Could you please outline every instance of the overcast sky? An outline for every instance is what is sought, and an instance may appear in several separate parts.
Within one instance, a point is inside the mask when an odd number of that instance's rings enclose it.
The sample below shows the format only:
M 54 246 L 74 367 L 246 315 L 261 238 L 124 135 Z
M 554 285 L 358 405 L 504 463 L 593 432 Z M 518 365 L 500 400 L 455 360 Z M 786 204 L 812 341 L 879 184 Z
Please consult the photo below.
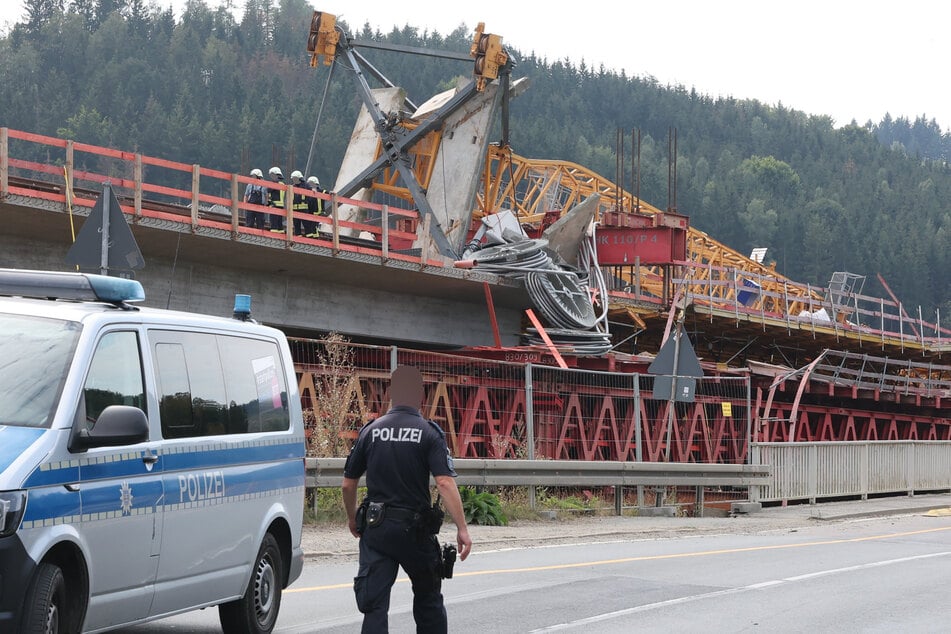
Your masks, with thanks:
M 559 0 L 488 3 L 437 1 L 320 0 L 314 7 L 337 15 L 357 30 L 366 22 L 384 32 L 406 25 L 447 33 L 463 24 L 471 30 L 484 21 L 487 32 L 498 34 L 514 48 L 548 57 L 549 61 L 566 58 L 642 76 L 651 75 L 663 84 L 681 84 L 707 95 L 746 98 L 833 117 L 838 127 L 853 120 L 878 122 L 886 113 L 913 119 L 920 115 L 936 119 L 944 132 L 951 130 L 951 90 L 945 72 L 948 45 L 940 46 L 951 27 L 951 3 L 928 0 L 907 0 L 893 5 L 851 0 L 801 0 L 781 3 L 764 0 L 665 0 L 619 2 L 615 0 L 563 1 Z M 22 1 L 0 0 L 0 26 L 22 16 Z M 178 15 L 186 0 L 159 0 L 158 6 L 174 6 Z M 224 3 L 218 0 L 205 0 L 209 7 Z M 244 0 L 232 0 L 233 5 L 243 8 Z

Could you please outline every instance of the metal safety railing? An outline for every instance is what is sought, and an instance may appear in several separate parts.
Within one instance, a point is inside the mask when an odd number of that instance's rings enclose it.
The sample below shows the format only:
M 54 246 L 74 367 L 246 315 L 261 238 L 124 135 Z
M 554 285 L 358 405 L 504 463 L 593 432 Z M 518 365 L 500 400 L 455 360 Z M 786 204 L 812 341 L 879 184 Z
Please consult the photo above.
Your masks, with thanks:
M 920 347 L 937 351 L 946 349 L 951 342 L 951 330 L 941 325 L 940 309 L 936 309 L 933 321 L 925 320 L 920 305 L 912 316 L 899 301 L 864 295 L 848 290 L 838 290 L 794 282 L 787 279 L 746 270 L 697 262 L 681 262 L 683 277 L 674 280 L 673 284 L 685 287 L 685 300 L 701 312 L 719 313 L 740 320 L 754 320 L 772 324 L 788 331 L 822 332 L 879 345 L 890 344 L 902 350 L 906 347 Z
M 568 487 L 591 486 L 728 486 L 745 487 L 769 483 L 770 468 L 764 465 L 620 462 L 612 461 L 591 462 L 585 461 L 507 460 L 458 459 L 453 462 L 460 486 L 547 486 Z M 341 486 L 346 458 L 307 458 L 306 484 L 307 488 L 337 487 Z
M 638 507 L 644 507 L 644 486 L 651 486 L 660 489 L 690 486 L 695 488 L 694 514 L 703 515 L 704 490 L 708 488 L 727 487 L 737 490 L 746 489 L 748 499 L 755 499 L 758 486 L 769 481 L 770 469 L 763 465 L 748 465 L 673 463 L 558 461 L 532 460 L 490 460 L 462 459 L 453 461 L 459 486 L 526 486 L 531 488 L 530 503 L 534 509 L 534 487 L 614 487 L 615 514 L 622 514 L 625 487 L 637 487 Z M 339 487 L 342 483 L 346 458 L 307 458 L 306 463 L 306 476 L 305 485 L 310 495 L 313 489 Z M 309 495 L 316 503 L 318 496 Z M 361 485 L 365 485 L 365 479 L 361 479 Z
M 951 490 L 951 441 L 870 441 L 856 442 L 752 443 L 753 461 L 769 469 L 771 473 L 768 483 L 759 490 L 759 502 L 800 500 L 814 502 L 819 499 L 841 497 L 860 497 L 864 499 L 871 495 Z
M 110 184 L 130 222 L 161 222 L 183 224 L 187 231 L 221 230 L 237 241 L 251 237 L 273 241 L 277 246 L 308 245 L 329 247 L 334 255 L 341 251 L 364 254 L 440 267 L 448 264 L 430 255 L 429 240 L 424 240 L 420 249 L 413 249 L 421 223 L 417 211 L 311 191 L 288 183 L 268 181 L 200 166 L 0 127 L 0 201 L 16 196 L 62 205 L 63 211 L 87 213 L 94 206 L 104 184 Z M 296 195 L 323 200 L 325 215 L 316 216 L 297 211 L 289 204 L 282 208 L 244 202 L 245 187 L 250 184 L 282 189 L 288 202 Z M 284 230 L 279 232 L 245 226 L 245 216 L 250 212 L 279 217 Z M 294 216 L 316 224 L 316 237 L 294 235 Z

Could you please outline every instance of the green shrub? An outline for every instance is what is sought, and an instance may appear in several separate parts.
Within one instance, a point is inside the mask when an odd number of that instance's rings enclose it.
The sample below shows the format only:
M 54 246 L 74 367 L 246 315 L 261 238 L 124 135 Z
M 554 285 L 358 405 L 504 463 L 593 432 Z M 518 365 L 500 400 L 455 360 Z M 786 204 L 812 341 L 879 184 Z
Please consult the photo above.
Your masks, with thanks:
M 500 526 L 509 524 L 497 495 L 484 491 L 478 492 L 472 487 L 460 487 L 460 493 L 467 523 L 491 526 Z
M 335 487 L 322 487 L 314 489 L 309 489 L 305 497 L 305 523 L 311 524 L 316 523 L 345 523 L 347 518 L 343 505 L 341 488 Z M 357 504 L 362 499 L 366 491 L 365 487 L 358 488 Z

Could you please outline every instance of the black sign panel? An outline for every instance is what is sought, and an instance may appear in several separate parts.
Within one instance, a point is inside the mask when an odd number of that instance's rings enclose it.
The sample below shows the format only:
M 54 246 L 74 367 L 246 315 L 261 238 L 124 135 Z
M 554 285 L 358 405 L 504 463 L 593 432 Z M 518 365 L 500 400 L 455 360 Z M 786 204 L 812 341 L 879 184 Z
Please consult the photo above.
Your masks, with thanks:
M 696 383 L 696 378 L 680 376 L 676 378 L 676 393 L 673 400 L 677 402 L 693 403 L 695 399 Z M 671 400 L 671 391 L 673 387 L 674 376 L 660 375 L 654 378 L 653 389 L 652 395 L 654 399 L 661 400 Z
M 686 377 L 702 378 L 704 375 L 689 338 L 685 335 L 680 335 L 679 348 L 677 344 L 678 335 L 674 334 L 665 342 L 648 369 L 648 374 L 661 375 L 674 375 Z M 675 367 L 675 353 L 678 357 Z
M 100 272 L 103 264 L 103 219 L 107 218 L 108 239 L 106 243 L 107 255 L 107 271 L 124 272 L 143 268 L 145 262 L 112 188 L 105 184 L 102 193 L 65 258 L 67 264 L 77 265 L 83 270 Z M 102 212 L 108 204 L 108 216 Z

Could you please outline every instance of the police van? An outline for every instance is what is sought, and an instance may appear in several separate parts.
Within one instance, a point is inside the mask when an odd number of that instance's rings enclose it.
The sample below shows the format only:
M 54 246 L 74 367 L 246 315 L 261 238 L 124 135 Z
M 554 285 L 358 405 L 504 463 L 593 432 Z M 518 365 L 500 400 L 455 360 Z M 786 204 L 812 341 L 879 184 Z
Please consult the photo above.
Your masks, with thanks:
M 271 632 L 277 618 L 283 589 L 300 575 L 304 561 L 301 545 L 305 477 L 303 420 L 288 342 L 280 331 L 254 323 L 249 316 L 249 297 L 238 295 L 234 319 L 135 307 L 145 296 L 138 281 L 95 275 L 0 269 L 0 632 L 58 633 L 99 632 L 217 605 L 223 632 Z

